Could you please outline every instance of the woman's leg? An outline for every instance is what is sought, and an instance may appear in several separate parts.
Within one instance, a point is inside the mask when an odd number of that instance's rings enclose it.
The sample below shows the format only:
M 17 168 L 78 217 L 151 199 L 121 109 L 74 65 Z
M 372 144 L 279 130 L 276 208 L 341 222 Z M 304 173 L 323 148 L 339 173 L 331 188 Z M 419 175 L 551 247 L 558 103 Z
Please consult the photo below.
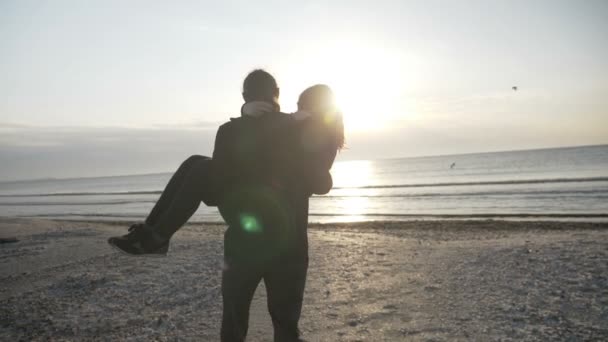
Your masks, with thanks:
M 144 222 L 151 227 L 158 222 L 159 218 L 170 206 L 173 201 L 176 194 L 181 187 L 193 165 L 209 158 L 198 155 L 193 155 L 184 161 L 173 175 L 169 181 L 155 205 Z
M 204 197 L 206 191 L 211 191 L 210 183 L 211 165 L 211 158 L 196 156 L 188 159 L 188 163 L 174 182 L 169 184 L 171 187 L 170 192 L 164 200 L 162 197 L 156 205 L 160 208 L 154 212 L 150 225 L 153 231 L 158 233 L 163 237 L 168 239 L 180 228 L 186 223 L 191 216 L 195 213 Z
M 212 189 L 208 180 L 211 172 L 211 158 L 199 156 L 192 156 L 182 163 L 169 182 L 146 220 L 145 224 L 134 225 L 129 229 L 129 233 L 122 236 L 109 238 L 108 243 L 119 250 L 127 254 L 134 255 L 155 254 L 164 256 L 167 252 L 169 239 L 194 213 L 206 195 L 211 194 Z

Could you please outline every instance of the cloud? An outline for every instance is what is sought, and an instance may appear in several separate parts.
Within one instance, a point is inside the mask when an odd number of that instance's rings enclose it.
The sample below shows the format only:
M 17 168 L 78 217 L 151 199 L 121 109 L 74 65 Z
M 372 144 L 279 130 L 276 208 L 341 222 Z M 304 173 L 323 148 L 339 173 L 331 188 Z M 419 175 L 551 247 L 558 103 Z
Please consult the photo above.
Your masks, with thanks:
M 0 130 L 5 130 L 20 129 L 29 128 L 32 127 L 27 125 L 21 124 L 4 122 L 0 122 Z
M 222 124 L 222 122 L 214 121 L 195 121 L 191 122 L 170 125 L 162 124 L 158 124 L 151 126 L 154 128 L 169 129 L 192 130 L 208 129 L 215 130 Z
M 92 128 L 86 127 L 37 127 L 21 125 L 0 124 L 0 161 L 3 166 L 0 170 L 0 180 L 55 177 L 59 178 L 172 171 L 185 158 L 193 154 L 211 155 L 216 130 L 207 124 L 202 124 L 197 128 L 181 129 L 177 127 L 153 128 L 140 129 L 119 127 Z

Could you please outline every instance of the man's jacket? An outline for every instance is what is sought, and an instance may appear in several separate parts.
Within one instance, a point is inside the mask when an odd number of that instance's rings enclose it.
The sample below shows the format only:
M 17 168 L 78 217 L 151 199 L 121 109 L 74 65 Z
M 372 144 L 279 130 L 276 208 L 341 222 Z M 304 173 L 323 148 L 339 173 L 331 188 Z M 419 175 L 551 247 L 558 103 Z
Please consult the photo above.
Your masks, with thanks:
M 259 117 L 241 116 L 221 125 L 217 132 L 213 157 L 213 176 L 218 208 L 229 226 L 226 236 L 226 253 L 245 255 L 252 253 L 260 253 L 260 249 L 266 249 L 270 255 L 279 253 L 282 248 L 306 247 L 306 229 L 308 214 L 308 198 L 314 190 L 328 192 L 332 181 L 318 177 L 318 169 L 327 168 L 327 160 L 314 160 L 314 154 L 302 150 L 300 142 L 302 126 L 287 114 L 279 113 L 268 113 Z M 333 156 L 318 158 L 323 159 L 332 158 L 329 167 L 335 156 L 335 150 Z

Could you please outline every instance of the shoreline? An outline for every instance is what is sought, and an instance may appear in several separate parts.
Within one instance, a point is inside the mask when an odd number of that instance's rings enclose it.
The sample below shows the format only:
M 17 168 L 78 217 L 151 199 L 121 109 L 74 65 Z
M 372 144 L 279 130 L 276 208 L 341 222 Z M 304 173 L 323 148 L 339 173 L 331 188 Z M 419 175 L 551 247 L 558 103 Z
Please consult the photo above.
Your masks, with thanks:
M 468 229 L 490 229 L 493 224 L 505 228 L 517 230 L 526 230 L 531 229 L 525 225 L 532 225 L 535 229 L 552 230 L 575 229 L 588 229 L 597 230 L 608 229 L 608 222 L 602 221 L 595 221 L 526 219 L 520 220 L 505 219 L 493 217 L 489 218 L 470 219 L 466 218 L 456 219 L 450 217 L 446 219 L 423 219 L 401 220 L 383 220 L 349 221 L 309 222 L 308 229 L 316 229 L 320 230 L 336 228 L 341 229 L 374 230 L 383 229 L 387 230 L 430 229 L 434 229 L 440 226 L 443 230 L 447 226 L 453 226 L 449 228 L 457 230 L 464 226 Z M 0 216 L 0 226 L 7 223 L 22 222 L 52 222 L 58 224 L 83 224 L 117 226 L 127 228 L 135 222 L 142 222 L 143 220 L 91 219 L 69 219 L 38 217 L 8 217 Z M 215 221 L 189 221 L 181 229 L 197 229 L 196 226 L 213 227 L 223 229 L 227 227 L 225 222 Z M 536 218 L 535 215 L 528 218 Z
M 312 224 L 309 232 L 310 262 L 301 323 L 302 337 L 308 341 L 491 340 L 607 340 L 608 334 L 608 223 L 475 220 L 388 221 Z M 221 315 L 221 279 L 224 224 L 188 224 L 175 235 L 166 258 L 132 258 L 115 252 L 106 243 L 107 237 L 126 233 L 128 225 L 124 221 L 106 222 L 0 218 L 0 237 L 16 236 L 19 242 L 0 245 L 0 340 L 57 340 L 118 341 L 181 340 L 185 341 L 218 340 Z M 266 308 L 266 293 L 262 282 L 257 290 L 251 308 L 248 341 L 265 341 L 272 337 L 272 328 Z
M 567 214 L 559 213 L 547 213 L 543 214 L 525 213 L 523 214 L 402 214 L 377 214 L 355 215 L 313 214 L 309 214 L 309 226 L 332 224 L 361 224 L 383 222 L 395 222 L 399 223 L 416 222 L 470 222 L 482 221 L 505 222 L 536 222 L 608 223 L 608 213 Z M 142 217 L 124 217 L 88 215 L 67 216 L 61 215 L 42 215 L 38 216 L 0 216 L 0 219 L 33 220 L 42 220 L 91 223 L 124 224 L 131 224 L 144 221 Z M 220 220 L 212 221 L 207 221 L 194 219 L 189 221 L 186 225 L 194 224 L 215 225 L 225 225 L 224 221 Z M 326 217 L 330 219 L 321 221 L 315 220 L 314 217 Z

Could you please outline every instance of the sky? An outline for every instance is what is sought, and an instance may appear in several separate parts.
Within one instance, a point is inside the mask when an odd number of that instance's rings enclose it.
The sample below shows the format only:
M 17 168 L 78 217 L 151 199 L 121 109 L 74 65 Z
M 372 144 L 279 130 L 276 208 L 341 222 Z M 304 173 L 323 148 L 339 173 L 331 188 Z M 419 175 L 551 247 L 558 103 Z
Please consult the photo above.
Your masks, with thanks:
M 255 1 L 241 0 L 209 1 L 57 1 L 2 0 L 0 10 L 0 180 L 36 178 L 95 176 L 173 171 L 189 154 L 211 154 L 217 125 L 240 114 L 242 80 L 253 68 L 264 68 L 275 76 L 281 89 L 280 105 L 285 112 L 295 111 L 298 94 L 311 84 L 324 83 L 333 87 L 345 117 L 348 148 L 340 153 L 339 159 L 372 159 L 608 143 L 608 2 L 604 0 L 414 1 Z

